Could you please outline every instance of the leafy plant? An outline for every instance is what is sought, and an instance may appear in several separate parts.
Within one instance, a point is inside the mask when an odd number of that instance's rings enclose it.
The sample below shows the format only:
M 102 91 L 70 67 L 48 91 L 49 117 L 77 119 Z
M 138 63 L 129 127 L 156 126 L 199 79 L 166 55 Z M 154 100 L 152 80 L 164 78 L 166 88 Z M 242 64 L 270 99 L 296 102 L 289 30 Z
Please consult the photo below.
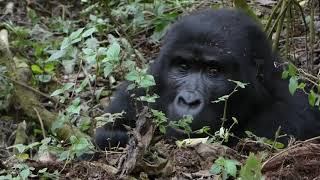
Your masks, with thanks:
M 260 180 L 264 179 L 261 172 L 262 168 L 262 165 L 261 160 L 257 159 L 255 155 L 252 153 L 250 153 L 249 156 L 246 161 L 245 165 L 241 167 L 239 180 Z
M 231 96 L 238 91 L 238 88 L 246 88 L 244 87 L 248 85 L 248 83 L 243 83 L 239 81 L 231 80 L 229 78 L 228 82 L 229 81 L 236 84 L 236 85 L 232 91 L 232 92 L 219 98 L 216 100 L 212 102 L 215 103 L 224 102 L 224 106 L 223 117 L 221 118 L 222 122 L 222 124 L 219 130 L 215 133 L 215 137 L 219 136 L 222 140 L 222 142 L 227 142 L 229 138 L 230 134 L 230 132 L 233 126 L 238 123 L 237 119 L 234 117 L 232 117 L 233 122 L 229 128 L 225 128 L 224 125 L 227 120 L 226 115 L 227 117 L 227 109 L 228 101 Z
M 164 113 L 160 111 L 152 109 L 151 110 L 151 111 L 154 117 L 154 119 L 153 119 L 156 124 L 157 127 L 159 127 L 160 132 L 164 134 L 166 133 L 166 125 L 165 125 L 167 121 L 167 118 L 166 118 Z
M 225 180 L 227 179 L 231 176 L 235 178 L 237 174 L 237 166 L 241 165 L 240 164 L 238 161 L 229 159 L 225 159 L 224 157 L 220 157 L 216 160 L 215 161 L 210 170 L 210 173 L 218 175 L 223 179 L 221 180 Z
M 169 126 L 174 127 L 172 128 L 182 129 L 188 136 L 190 139 L 190 133 L 191 135 L 192 131 L 190 124 L 192 123 L 193 119 L 193 117 L 189 115 L 188 115 L 186 116 L 185 116 L 181 119 L 177 121 L 170 121 Z
M 315 107 L 316 105 L 320 111 L 320 94 L 319 96 L 320 89 L 320 85 L 318 79 L 315 77 L 314 77 L 316 81 L 306 78 L 306 79 L 310 81 L 313 86 L 317 88 L 312 88 L 308 91 L 306 87 L 306 83 L 300 80 L 304 77 L 302 76 L 311 76 L 307 74 L 300 74 L 300 72 L 296 66 L 295 66 L 291 63 L 289 63 L 286 69 L 283 71 L 282 76 L 283 79 L 288 79 L 289 77 L 289 91 L 293 96 L 295 92 L 300 89 L 301 90 L 305 93 L 308 94 L 308 99 L 310 106 Z M 303 72 L 305 71 L 300 71 Z

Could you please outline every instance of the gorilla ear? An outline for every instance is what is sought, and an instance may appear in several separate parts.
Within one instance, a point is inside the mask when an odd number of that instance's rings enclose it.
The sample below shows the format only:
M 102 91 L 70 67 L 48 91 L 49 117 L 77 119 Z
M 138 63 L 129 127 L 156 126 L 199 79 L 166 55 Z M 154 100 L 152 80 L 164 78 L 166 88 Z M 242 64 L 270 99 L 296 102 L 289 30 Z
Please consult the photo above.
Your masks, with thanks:
M 263 80 L 265 75 L 268 71 L 268 69 L 271 69 L 273 64 L 272 54 L 272 50 L 271 45 L 264 32 L 258 26 L 248 27 L 249 38 L 250 37 L 251 48 L 252 56 L 251 54 L 251 59 L 252 63 L 256 66 L 256 75 L 259 81 Z

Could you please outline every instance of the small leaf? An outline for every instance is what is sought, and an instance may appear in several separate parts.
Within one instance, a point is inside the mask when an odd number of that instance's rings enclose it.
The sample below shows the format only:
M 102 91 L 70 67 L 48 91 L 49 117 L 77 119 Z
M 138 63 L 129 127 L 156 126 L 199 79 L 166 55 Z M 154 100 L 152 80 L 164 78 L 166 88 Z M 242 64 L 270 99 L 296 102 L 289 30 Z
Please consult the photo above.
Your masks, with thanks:
M 105 63 L 103 71 L 104 75 L 105 78 L 109 76 L 113 69 L 113 65 L 110 63 Z
M 256 156 L 252 153 L 250 153 L 249 156 L 246 161 L 245 165 L 241 167 L 240 174 L 241 179 L 261 179 L 262 177 L 261 168 L 262 170 L 262 165 L 260 160 L 256 158 Z
M 117 60 L 119 59 L 120 49 L 121 49 L 119 44 L 117 42 L 113 42 L 115 43 L 112 43 L 109 47 L 107 51 L 107 56 L 108 58 L 113 60 Z
M 47 168 L 42 168 L 44 169 L 41 169 L 37 172 L 41 174 L 47 171 Z
M 146 76 L 142 78 L 141 82 L 138 84 L 143 88 L 145 88 L 156 85 L 155 82 L 154 77 L 151 75 L 146 75 Z
M 289 76 L 289 71 L 283 71 L 282 74 L 282 79 L 287 79 Z
M 234 83 L 238 86 L 242 88 L 246 88 L 244 87 L 246 86 L 250 83 L 245 83 L 238 81 L 228 79 L 228 81 L 230 81 Z
M 289 63 L 288 68 L 288 72 L 290 76 L 296 76 L 297 74 L 297 68 L 291 63 Z
M 60 50 L 64 50 L 68 48 L 71 44 L 71 39 L 68 37 L 64 38 L 64 39 L 61 44 L 60 49 Z
M 289 83 L 289 92 L 292 94 L 290 95 L 294 95 L 295 92 L 298 88 L 298 81 L 296 76 L 294 76 L 290 78 Z
M 84 28 L 81 28 L 76 31 L 71 33 L 72 34 L 68 37 L 72 40 L 78 39 L 81 33 L 83 32 Z
M 45 71 L 49 73 L 53 71 L 55 67 L 53 63 L 47 63 L 44 68 Z
M 239 164 L 237 161 L 233 160 L 226 159 L 224 166 L 225 169 L 227 173 L 228 174 L 234 177 L 235 177 L 237 172 L 237 167 L 235 166 Z
M 222 169 L 223 168 L 219 165 L 215 164 L 213 164 L 210 170 L 210 173 L 213 174 L 217 175 L 221 173 Z
M 80 42 L 82 40 L 80 36 L 79 38 L 77 38 L 71 41 L 71 44 L 74 44 Z
M 86 44 L 88 48 L 92 49 L 96 49 L 99 45 L 99 41 L 95 38 L 90 38 L 86 40 L 85 44 Z
M 308 96 L 309 103 L 313 108 L 315 104 L 318 97 L 317 96 L 316 94 L 312 89 L 308 95 Z
M 129 84 L 127 88 L 128 91 L 132 90 L 136 88 L 136 86 L 133 82 L 132 84 Z
M 62 89 L 58 89 L 54 91 L 50 96 L 56 96 L 64 92 L 64 90 Z
M 126 76 L 125 79 L 129 81 L 135 81 L 139 79 L 139 75 L 137 71 L 133 71 L 129 72 Z
M 82 51 L 85 55 L 93 55 L 94 53 L 94 51 L 92 49 L 88 48 L 83 48 Z
M 66 50 L 58 50 L 52 54 L 49 58 L 48 60 L 49 62 L 52 61 L 58 60 L 60 58 L 64 56 L 65 56 L 66 52 Z
M 83 32 L 82 37 L 85 38 L 92 35 L 94 32 L 97 32 L 97 29 L 94 27 L 91 28 Z
M 36 74 L 42 74 L 44 72 L 38 65 L 34 64 L 31 66 L 31 68 L 33 73 Z
M 36 76 L 40 82 L 46 83 L 51 81 L 52 76 L 51 75 L 41 74 L 42 75 L 38 75 Z

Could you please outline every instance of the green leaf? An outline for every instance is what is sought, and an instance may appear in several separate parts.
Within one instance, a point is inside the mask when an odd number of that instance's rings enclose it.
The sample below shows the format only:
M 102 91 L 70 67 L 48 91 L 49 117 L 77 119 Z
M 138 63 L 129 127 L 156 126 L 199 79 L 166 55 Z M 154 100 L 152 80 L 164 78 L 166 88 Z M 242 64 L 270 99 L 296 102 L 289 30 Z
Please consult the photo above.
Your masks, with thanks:
M 53 77 L 49 74 L 41 74 L 36 76 L 40 82 L 46 83 L 51 81 L 51 77 Z
M 159 129 L 162 134 L 165 134 L 166 132 L 166 127 L 161 125 L 160 124 Z
M 136 88 L 136 86 L 133 82 L 132 84 L 129 84 L 127 88 L 128 91 L 132 90 Z
M 105 63 L 104 65 L 104 69 L 103 70 L 104 76 L 105 78 L 108 77 L 113 70 L 113 65 L 110 63 Z
M 39 65 L 34 64 L 31 66 L 31 68 L 33 73 L 36 74 L 41 74 L 45 72 L 38 66 Z
M 288 72 L 290 76 L 296 76 L 297 74 L 297 68 L 291 63 L 289 63 L 288 68 Z
M 51 75 L 41 74 L 42 75 L 38 75 L 36 76 L 40 82 L 46 83 L 51 81 L 52 76 Z
M 298 88 L 298 80 L 296 76 L 294 76 L 290 78 L 289 83 L 289 92 L 293 95 Z
M 135 81 L 139 79 L 139 75 L 137 71 L 133 71 L 129 72 L 126 76 L 125 79 L 129 81 Z
M 90 81 L 89 82 L 89 77 L 86 77 L 81 83 L 80 85 L 75 91 L 77 94 L 81 92 L 89 83 Z
M 97 29 L 95 27 L 91 27 L 93 28 L 87 29 L 87 30 L 83 32 L 82 37 L 83 38 L 85 38 L 92 35 L 94 32 L 97 32 Z
M 224 167 L 227 173 L 228 174 L 234 177 L 235 177 L 237 172 L 237 168 L 236 165 L 240 165 L 238 164 L 240 163 L 234 160 L 226 159 L 225 164 L 224 162 Z
M 246 86 L 250 83 L 244 83 L 242 82 L 229 79 L 227 80 L 230 81 L 234 83 L 239 87 L 241 88 L 245 88 L 245 86 Z
M 60 49 L 60 50 L 64 50 L 68 48 L 71 44 L 71 40 L 72 41 L 70 38 L 66 37 L 67 38 L 64 38 L 61 44 Z
M 84 132 L 85 131 L 89 129 L 90 128 L 91 120 L 89 117 L 81 117 L 81 119 L 78 125 L 78 126 L 80 129 L 80 130 Z
M 250 153 L 249 156 L 246 161 L 245 165 L 241 167 L 240 174 L 241 179 L 246 180 L 259 180 L 263 177 L 261 172 L 262 166 L 262 164 L 260 160 L 256 158 L 256 156 L 252 153 Z
M 53 63 L 47 63 L 44 68 L 45 71 L 49 73 L 53 71 L 55 67 Z
M 312 89 L 308 95 L 308 96 L 309 103 L 313 108 L 315 104 L 318 97 L 317 96 L 316 94 Z
M 137 99 L 140 101 L 144 101 L 150 103 L 154 103 L 155 102 L 157 98 L 158 98 L 160 97 L 156 94 L 152 95 L 151 97 L 151 95 L 141 96 Z
M 66 83 L 65 85 L 64 83 L 63 90 L 65 91 L 70 89 L 76 84 L 74 83 Z
M 96 49 L 99 45 L 99 41 L 95 38 L 90 38 L 88 39 L 87 39 L 85 43 L 88 48 L 92 49 Z
M 66 116 L 61 113 L 60 112 L 56 120 L 52 123 L 51 127 L 51 131 L 55 134 L 56 130 L 61 128 L 65 122 L 67 122 L 69 118 L 69 116 Z
M 121 49 L 119 44 L 116 41 L 112 43 L 109 47 L 107 51 L 107 55 L 108 59 L 114 60 L 118 60 L 119 59 L 120 49 Z
M 143 77 L 140 82 L 139 85 L 140 86 L 143 88 L 145 88 L 156 85 L 154 78 L 152 75 L 147 75 Z
M 71 44 L 74 44 L 79 42 L 83 39 L 80 37 L 78 38 L 77 38 L 71 41 Z
M 282 74 L 282 79 L 287 79 L 289 76 L 289 71 L 283 71 Z
M 28 179 L 29 175 L 31 175 L 32 174 L 30 170 L 31 169 L 26 168 L 28 169 L 23 169 L 23 170 L 19 172 L 19 176 L 24 180 L 24 179 Z
M 47 171 L 47 168 L 42 168 L 44 169 L 41 169 L 37 172 L 41 174 Z
M 97 55 L 99 56 L 103 55 L 107 55 L 108 48 L 103 47 L 99 47 L 98 50 Z
M 22 144 L 17 144 L 13 146 L 10 146 L 11 149 L 13 147 L 17 149 L 19 153 L 23 153 L 27 148 L 27 146 Z
M 71 33 L 72 34 L 68 37 L 72 40 L 74 40 L 79 38 L 81 33 L 83 32 L 84 28 L 81 28 L 76 31 Z
M 69 106 L 66 110 L 68 113 L 73 114 L 80 114 L 81 107 L 80 104 L 80 98 L 75 98 L 77 99 L 73 100 L 72 105 Z
M 212 174 L 218 175 L 219 174 L 222 172 L 222 167 L 219 165 L 215 164 L 214 163 L 211 167 L 209 172 Z
M 56 96 L 64 92 L 64 90 L 62 89 L 58 89 L 54 91 L 50 96 Z
M 63 161 L 69 158 L 70 153 L 68 152 L 70 151 L 63 151 L 64 152 L 57 154 L 59 155 L 59 159 L 57 160 L 62 161 Z
M 93 55 L 94 54 L 94 50 L 93 50 L 89 48 L 83 48 L 82 51 L 85 55 Z
M 52 61 L 58 60 L 60 58 L 66 55 L 66 50 L 62 49 L 64 50 L 58 50 L 53 53 L 49 58 L 48 60 L 49 62 Z

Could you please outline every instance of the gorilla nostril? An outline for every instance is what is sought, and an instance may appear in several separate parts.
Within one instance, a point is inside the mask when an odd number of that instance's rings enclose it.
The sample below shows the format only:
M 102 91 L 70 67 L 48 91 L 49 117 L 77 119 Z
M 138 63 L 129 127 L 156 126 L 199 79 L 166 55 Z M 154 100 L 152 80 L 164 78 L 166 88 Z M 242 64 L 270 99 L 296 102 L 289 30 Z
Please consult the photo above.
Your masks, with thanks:
M 187 106 L 193 108 L 195 108 L 201 104 L 201 100 L 199 99 L 190 99 L 190 98 L 188 99 L 182 96 L 179 96 L 178 99 L 178 104 L 183 106 Z
M 198 98 L 197 100 L 193 100 L 195 101 L 189 103 L 190 106 L 192 107 L 196 107 L 201 104 L 201 102 Z
M 184 98 L 180 96 L 179 98 L 178 96 L 178 104 L 181 105 L 188 105 L 188 104 Z

